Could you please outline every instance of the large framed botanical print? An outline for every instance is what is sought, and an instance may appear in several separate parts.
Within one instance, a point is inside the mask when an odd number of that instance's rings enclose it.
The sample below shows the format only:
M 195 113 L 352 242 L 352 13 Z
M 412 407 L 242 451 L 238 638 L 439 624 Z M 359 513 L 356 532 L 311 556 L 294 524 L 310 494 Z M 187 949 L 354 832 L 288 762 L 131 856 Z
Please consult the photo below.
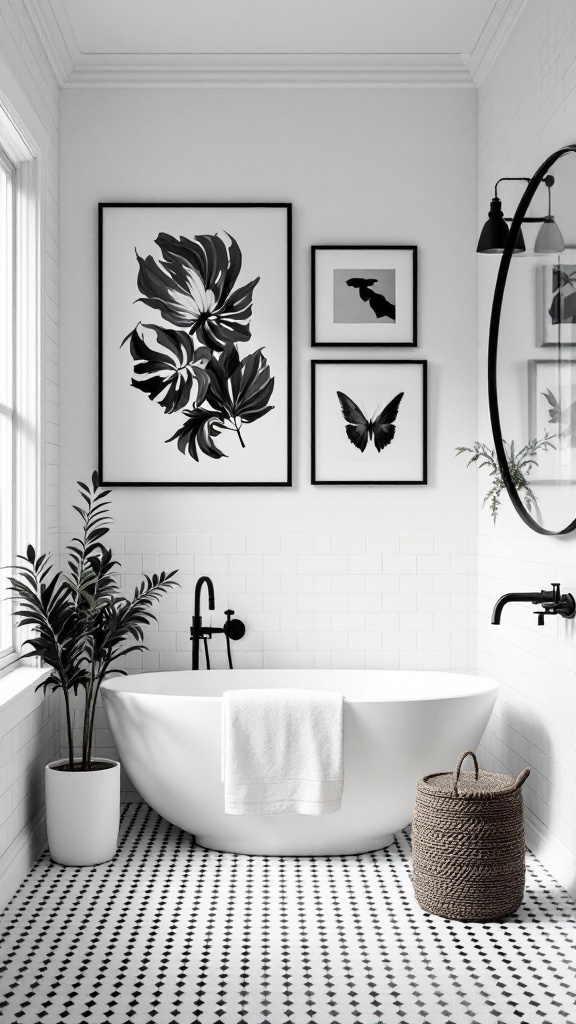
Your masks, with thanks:
M 102 483 L 117 486 L 285 486 L 291 484 L 291 204 L 274 203 L 161 203 L 153 204 L 103 203 L 99 205 L 99 470 Z

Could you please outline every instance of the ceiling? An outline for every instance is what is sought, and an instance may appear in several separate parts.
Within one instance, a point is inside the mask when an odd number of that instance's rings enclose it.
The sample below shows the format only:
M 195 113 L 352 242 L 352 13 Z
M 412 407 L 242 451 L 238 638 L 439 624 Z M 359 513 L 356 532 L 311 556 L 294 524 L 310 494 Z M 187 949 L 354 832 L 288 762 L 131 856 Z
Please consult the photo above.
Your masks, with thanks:
M 66 18 L 79 51 L 86 54 L 278 53 L 368 53 L 372 52 L 413 53 L 421 52 L 456 53 L 472 51 L 495 5 L 494 0 L 327 0 L 228 0 L 127 0 L 61 0 L 60 13 Z
M 63 85 L 142 84 L 227 84 L 403 84 L 474 85 L 491 51 L 500 46 L 527 0 L 289 0 L 147 0 L 24 0 Z

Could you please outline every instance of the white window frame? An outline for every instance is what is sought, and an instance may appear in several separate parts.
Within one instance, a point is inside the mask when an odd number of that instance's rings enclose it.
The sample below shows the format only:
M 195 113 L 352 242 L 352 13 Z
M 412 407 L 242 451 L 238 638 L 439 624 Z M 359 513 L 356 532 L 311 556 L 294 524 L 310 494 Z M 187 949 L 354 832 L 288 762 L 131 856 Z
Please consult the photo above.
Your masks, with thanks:
M 2 207 L 0 214 L 0 445 L 0 596 L 0 663 L 10 657 L 14 647 L 9 602 L 4 599 L 7 592 L 9 568 L 14 559 L 14 445 L 13 441 L 14 417 L 13 369 L 14 355 L 14 290 L 13 283 L 15 247 L 14 186 L 15 168 L 5 152 L 0 147 L 0 200 Z
M 30 542 L 37 548 L 42 534 L 41 397 L 43 375 L 42 316 L 42 276 L 41 243 L 42 234 L 41 171 L 39 155 L 34 145 L 8 105 L 0 94 L 0 147 L 12 165 L 14 248 L 13 281 L 13 391 L 12 395 L 13 427 L 12 469 L 13 475 L 13 525 L 12 532 L 13 556 L 24 551 Z M 14 623 L 11 648 L 0 655 L 0 676 L 14 668 L 21 652 L 23 633 Z

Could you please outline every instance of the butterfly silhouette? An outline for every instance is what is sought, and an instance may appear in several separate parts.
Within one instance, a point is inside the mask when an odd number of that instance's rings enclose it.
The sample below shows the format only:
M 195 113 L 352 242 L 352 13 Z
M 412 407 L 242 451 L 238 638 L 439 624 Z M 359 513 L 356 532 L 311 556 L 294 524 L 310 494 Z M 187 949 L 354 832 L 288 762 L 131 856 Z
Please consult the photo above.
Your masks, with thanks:
M 346 395 L 342 391 L 337 391 L 343 417 L 347 421 L 346 432 L 350 441 L 361 451 L 365 451 L 369 440 L 373 439 L 377 453 L 390 444 L 394 437 L 396 429 L 395 422 L 404 392 L 398 393 L 377 417 L 375 414 L 373 420 L 368 420 L 358 406 Z
M 569 406 L 562 408 L 558 400 L 548 387 L 542 394 L 549 404 L 549 423 L 558 425 L 558 438 L 562 441 L 569 443 L 571 447 L 576 447 L 576 401 L 571 403 Z

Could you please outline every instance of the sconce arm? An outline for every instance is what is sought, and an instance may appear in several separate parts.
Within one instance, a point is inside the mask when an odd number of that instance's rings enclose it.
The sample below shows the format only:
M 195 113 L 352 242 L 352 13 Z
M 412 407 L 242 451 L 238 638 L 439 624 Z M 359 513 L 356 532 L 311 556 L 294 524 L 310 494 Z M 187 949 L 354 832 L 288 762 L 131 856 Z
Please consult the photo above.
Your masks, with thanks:
M 497 190 L 500 183 L 504 181 L 521 181 L 530 182 L 531 179 L 526 177 L 501 177 L 496 183 L 494 193 L 496 198 L 498 198 L 498 194 Z

